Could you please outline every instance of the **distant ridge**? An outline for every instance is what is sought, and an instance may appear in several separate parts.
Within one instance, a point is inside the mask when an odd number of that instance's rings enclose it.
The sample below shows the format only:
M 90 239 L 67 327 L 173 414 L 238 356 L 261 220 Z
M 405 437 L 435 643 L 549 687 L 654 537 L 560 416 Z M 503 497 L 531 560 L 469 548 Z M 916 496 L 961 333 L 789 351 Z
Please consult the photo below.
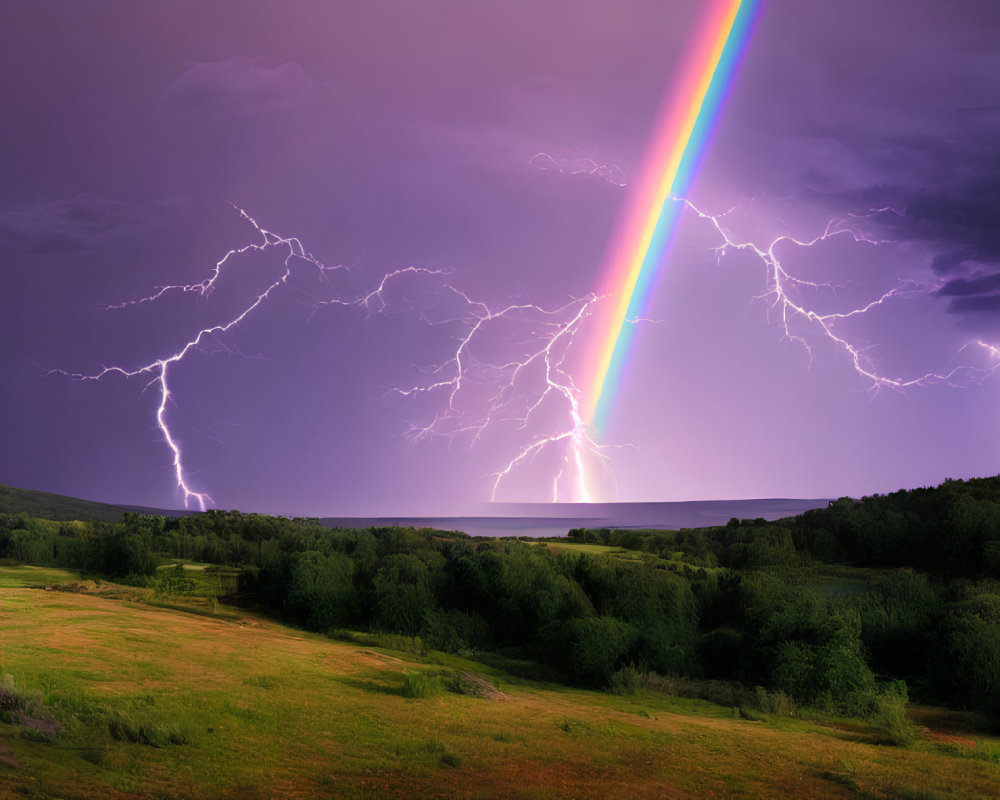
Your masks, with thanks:
M 565 518 L 610 519 L 625 518 L 639 522 L 653 522 L 664 517 L 697 519 L 704 517 L 718 518 L 727 515 L 724 522 L 733 517 L 745 518 L 766 517 L 773 514 L 794 515 L 810 509 L 824 507 L 830 502 L 830 498 L 753 498 L 713 500 L 586 503 L 499 503 L 481 504 L 476 510 L 484 516 L 553 517 Z
M 808 510 L 827 507 L 830 499 L 806 499 L 772 498 L 766 499 L 633 503 L 499 503 L 483 504 L 475 509 L 479 514 L 452 517 L 438 516 L 329 517 L 320 519 L 325 526 L 347 528 L 405 526 L 436 528 L 443 530 L 459 530 L 474 536 L 517 536 L 540 537 L 563 536 L 572 528 L 643 528 L 667 530 L 725 525 L 732 517 L 773 520 L 798 515 Z
M 33 517 L 59 521 L 82 520 L 96 520 L 108 522 L 120 522 L 127 508 L 41 491 L 12 487 L 0 484 L 0 513 L 16 514 L 25 513 Z
M 772 520 L 799 514 L 807 510 L 826 507 L 829 499 L 770 498 L 766 499 L 621 503 L 485 503 L 475 507 L 469 515 L 453 516 L 391 515 L 363 517 L 324 517 L 320 521 L 328 527 L 352 528 L 406 526 L 459 530 L 474 536 L 564 536 L 571 528 L 632 528 L 671 529 L 705 527 L 724 524 L 731 518 L 761 518 Z M 0 513 L 19 514 L 59 521 L 80 520 L 121 521 L 125 512 L 137 512 L 169 517 L 185 516 L 196 512 L 102 503 L 43 491 L 11 487 L 0 483 Z

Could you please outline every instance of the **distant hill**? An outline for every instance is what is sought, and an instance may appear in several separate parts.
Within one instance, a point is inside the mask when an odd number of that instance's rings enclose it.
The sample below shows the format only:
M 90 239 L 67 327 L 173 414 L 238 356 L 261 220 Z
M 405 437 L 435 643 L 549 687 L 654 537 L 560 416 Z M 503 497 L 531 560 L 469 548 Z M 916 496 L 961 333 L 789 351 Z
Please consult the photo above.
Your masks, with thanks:
M 12 487 L 0 484 L 0 513 L 16 514 L 26 513 L 34 517 L 60 521 L 75 520 L 96 520 L 108 522 L 120 522 L 127 508 L 46 492 Z
M 333 528 L 351 528 L 407 526 L 463 531 L 471 536 L 489 536 L 558 537 L 575 528 L 597 529 L 608 528 L 622 529 L 673 530 L 725 525 L 732 518 L 762 519 L 773 520 L 795 516 L 809 510 L 824 508 L 830 504 L 830 499 L 786 499 L 779 498 L 712 501 L 613 503 L 490 503 L 477 506 L 472 516 L 436 516 L 325 517 L 320 520 L 323 525 Z

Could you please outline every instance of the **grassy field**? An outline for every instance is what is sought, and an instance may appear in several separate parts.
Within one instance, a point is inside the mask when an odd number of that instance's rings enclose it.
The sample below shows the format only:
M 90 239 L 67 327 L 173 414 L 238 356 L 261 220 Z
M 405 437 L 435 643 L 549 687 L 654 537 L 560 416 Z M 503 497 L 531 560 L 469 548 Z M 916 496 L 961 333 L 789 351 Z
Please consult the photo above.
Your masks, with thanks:
M 563 539 L 559 540 L 552 539 L 547 540 L 528 542 L 531 544 L 544 545 L 552 549 L 593 555 L 622 554 L 627 554 L 631 552 L 621 547 L 601 545 L 585 543 L 578 543 Z
M 760 797 L 929 799 L 995 797 L 1000 789 L 1000 741 L 979 735 L 929 732 L 911 748 L 880 746 L 863 723 L 775 718 L 753 721 L 737 718 L 729 708 L 648 691 L 616 696 L 523 681 L 468 660 L 437 654 L 419 655 L 338 641 L 292 629 L 231 609 L 223 618 L 152 606 L 139 594 L 58 591 L 58 582 L 78 580 L 70 574 L 27 567 L 0 567 L 0 685 L 30 700 L 32 723 L 0 725 L 0 797 L 118 798 L 411 797 L 538 798 Z M 474 673 L 462 682 L 487 687 L 486 698 L 434 688 L 459 672 Z M 940 715 L 923 710 L 919 723 L 932 728 Z
M 562 552 L 578 553 L 588 555 L 613 555 L 618 558 L 633 561 L 639 561 L 648 555 L 639 551 L 631 550 L 617 546 L 613 546 L 574 542 L 566 539 L 547 539 L 529 543 L 547 546 L 556 555 Z
M 178 576 L 184 581 L 183 592 L 187 595 L 206 598 L 221 597 L 234 593 L 238 586 L 239 568 L 233 567 L 172 559 L 161 565 L 157 571 L 157 577 L 168 589 L 176 585 Z M 177 565 L 182 566 L 182 572 L 178 574 Z

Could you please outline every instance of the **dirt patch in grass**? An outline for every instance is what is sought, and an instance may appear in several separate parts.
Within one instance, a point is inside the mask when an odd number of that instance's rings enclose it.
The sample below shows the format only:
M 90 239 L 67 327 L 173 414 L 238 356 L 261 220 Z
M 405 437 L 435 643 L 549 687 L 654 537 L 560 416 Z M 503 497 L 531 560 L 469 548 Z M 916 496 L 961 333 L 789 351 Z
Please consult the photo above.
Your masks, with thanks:
M 48 591 L 55 591 L 77 593 L 91 593 L 96 591 L 98 587 L 94 580 L 85 580 L 53 584 L 49 584 L 42 588 Z
M 367 650 L 358 650 L 354 652 L 352 660 L 353 664 L 357 669 L 361 667 L 381 669 L 387 667 L 395 667 L 401 665 L 410 665 L 408 661 L 389 655 Z
M 925 726 L 919 726 L 919 730 L 924 737 L 930 741 L 943 744 L 947 744 L 962 748 L 966 748 L 970 750 L 974 750 L 976 746 L 976 741 L 970 738 L 951 734 L 943 733 L 930 729 Z
M 497 688 L 494 684 L 484 677 L 468 671 L 460 671 L 456 677 L 452 688 L 460 694 L 481 698 L 496 702 L 508 701 L 508 696 Z
M 961 711 L 935 707 L 910 705 L 908 709 L 908 714 L 911 720 L 920 727 L 925 727 L 936 732 L 948 734 L 979 734 L 986 733 L 981 726 L 982 722 L 978 716 L 971 712 Z
M 981 721 L 972 713 L 933 707 L 911 706 L 908 710 L 909 717 L 918 727 L 924 737 L 933 742 L 965 749 L 974 750 L 977 744 L 972 735 L 981 735 L 985 732 L 980 729 Z
M 0 763 L 16 769 L 21 769 L 22 765 L 14 758 L 13 753 L 9 748 L 0 747 Z
M 55 736 L 60 728 L 59 724 L 55 720 L 35 717 L 21 714 L 18 720 L 19 724 L 30 729 L 49 736 Z

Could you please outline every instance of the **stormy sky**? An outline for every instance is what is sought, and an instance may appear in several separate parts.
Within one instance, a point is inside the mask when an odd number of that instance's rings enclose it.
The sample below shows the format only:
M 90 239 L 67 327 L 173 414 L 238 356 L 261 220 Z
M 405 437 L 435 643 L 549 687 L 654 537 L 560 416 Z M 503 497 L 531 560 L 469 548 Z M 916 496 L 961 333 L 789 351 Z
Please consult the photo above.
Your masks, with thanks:
M 489 497 L 498 472 L 523 448 L 566 423 L 554 401 L 523 425 L 512 412 L 483 429 L 482 405 L 494 395 L 488 369 L 525 356 L 546 332 L 544 312 L 566 307 L 598 285 L 609 239 L 639 170 L 650 129 L 698 17 L 699 3 L 686 0 L 535 0 L 528 2 L 341 0 L 6 0 L 0 7 L 0 67 L 4 71 L 0 180 L 0 482 L 114 502 L 178 508 L 184 501 L 157 416 L 162 393 L 153 372 L 84 382 L 50 370 L 93 376 L 112 364 L 131 370 L 175 355 L 199 330 L 229 321 L 283 274 L 286 252 L 279 247 L 232 257 L 210 292 L 178 291 L 128 306 L 163 286 L 200 284 L 227 252 L 262 240 L 233 205 L 281 237 L 295 237 L 318 263 L 292 258 L 289 279 L 238 326 L 205 337 L 171 369 L 164 417 L 182 452 L 186 481 L 223 508 L 306 514 L 458 513 Z M 1000 472 L 1000 373 L 986 346 L 1000 343 L 1000 9 L 992 0 L 952 2 L 766 0 L 689 199 L 721 220 L 732 237 L 764 248 L 779 235 L 811 241 L 831 223 L 852 231 L 805 248 L 786 242 L 776 250 L 798 303 L 820 314 L 847 313 L 895 290 L 894 297 L 863 314 L 837 320 L 836 334 L 861 352 L 864 369 L 900 381 L 955 371 L 953 381 L 874 392 L 845 349 L 807 319 L 794 320 L 787 336 L 765 265 L 748 250 L 725 252 L 712 226 L 687 212 L 666 261 L 602 443 L 610 461 L 602 498 L 629 501 L 858 495 Z M 548 500 L 564 454 L 554 449 L 525 460 L 495 487 L 500 501 Z M 393 392 L 454 379 L 454 350 L 482 314 L 513 305 L 537 306 L 541 312 L 492 326 L 464 355 L 469 378 L 457 400 L 444 390 Z M 394 281 L 377 303 L 353 304 L 390 272 L 425 268 Z M 528 374 L 507 410 L 531 407 Z M 413 432 L 441 419 L 440 435 L 414 439 Z

